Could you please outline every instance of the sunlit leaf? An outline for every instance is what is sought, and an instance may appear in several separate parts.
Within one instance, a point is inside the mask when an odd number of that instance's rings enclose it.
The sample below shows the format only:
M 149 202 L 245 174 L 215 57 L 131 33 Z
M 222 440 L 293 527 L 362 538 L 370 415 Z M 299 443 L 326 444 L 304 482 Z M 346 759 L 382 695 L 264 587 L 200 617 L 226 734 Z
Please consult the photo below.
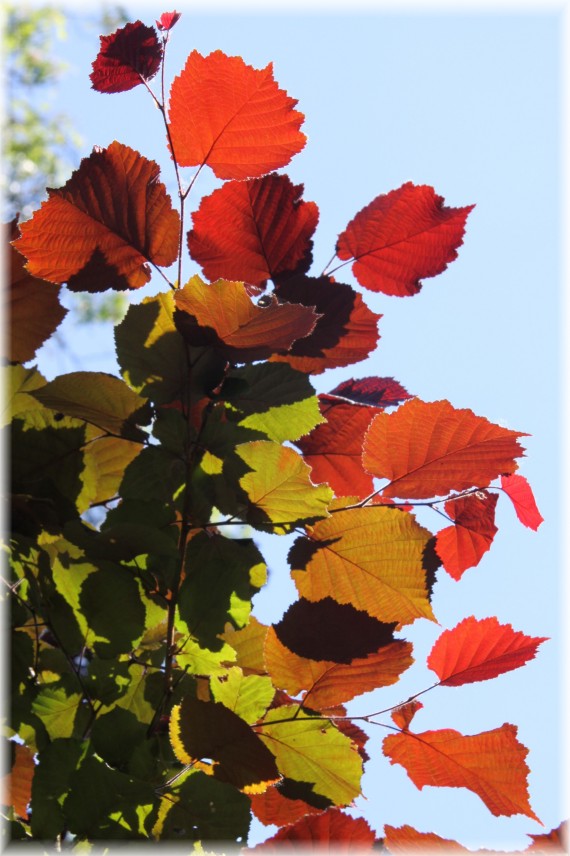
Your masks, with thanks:
M 420 832 L 408 825 L 397 827 L 386 825 L 384 829 L 384 845 L 389 853 L 402 854 L 421 852 L 430 853 L 442 851 L 456 853 L 470 854 L 475 851 L 466 848 L 452 840 L 443 838 L 435 833 L 425 832 Z
M 151 414 L 146 401 L 138 395 L 117 377 L 103 372 L 83 372 L 79 371 L 61 375 L 32 393 L 44 406 L 69 416 L 78 418 L 95 425 L 113 434 L 135 440 L 145 439 L 147 435 L 137 427 L 141 424 L 148 424 Z
M 2 787 L 2 804 L 12 806 L 16 814 L 25 819 L 29 819 L 28 806 L 31 800 L 32 788 L 35 766 L 33 754 L 27 746 L 17 743 L 9 743 L 10 748 L 13 754 L 13 760 L 10 772 L 1 783 Z
M 127 91 L 154 77 L 160 67 L 163 51 L 154 28 L 145 25 L 138 19 L 135 23 L 128 23 L 110 35 L 100 37 L 100 48 L 97 57 L 93 63 L 90 77 L 93 89 L 106 93 L 113 93 Z
M 5 307 L 9 321 L 7 340 L 4 344 L 4 355 L 9 361 L 22 363 L 33 359 L 38 348 L 52 335 L 67 313 L 67 309 L 62 306 L 59 300 L 60 288 L 52 283 L 33 277 L 24 266 L 24 257 L 10 244 L 8 249 L 10 273 Z M 19 235 L 19 228 L 14 220 L 10 226 L 9 240 L 14 241 Z
M 534 841 L 524 852 L 555 854 L 556 853 L 564 853 L 568 852 L 568 821 L 564 820 L 558 827 L 554 828 L 547 833 L 541 834 L 529 834 Z
M 527 784 L 528 768 L 525 761 L 528 751 L 516 738 L 517 728 L 509 723 L 498 728 L 475 735 L 463 735 L 451 729 L 419 733 L 403 732 L 386 737 L 383 742 L 383 752 L 391 761 L 402 765 L 415 785 L 420 789 L 427 785 L 442 787 L 465 787 L 479 796 L 494 816 L 506 816 L 523 814 L 533 819 L 538 820 L 529 803 Z
M 267 358 L 272 354 L 288 351 L 294 341 L 312 332 L 318 317 L 313 309 L 306 306 L 273 301 L 267 306 L 262 307 L 252 302 L 243 283 L 221 280 L 209 285 L 205 283 L 196 275 L 190 279 L 184 288 L 176 292 L 175 299 L 178 311 L 175 316 L 176 326 L 190 345 L 213 347 L 227 358 L 239 362 L 253 361 Z
M 327 485 L 314 485 L 311 481 L 309 468 L 300 455 L 288 447 L 267 441 L 257 441 L 237 446 L 237 453 L 251 470 L 239 480 L 249 499 L 250 505 L 247 520 L 256 526 L 268 522 L 275 524 L 296 523 L 312 520 L 327 516 L 327 507 L 332 498 L 332 492 Z
M 227 675 L 212 678 L 210 682 L 210 688 L 214 702 L 219 702 L 231 710 L 248 723 L 252 724 L 262 717 L 271 703 L 276 691 L 269 676 L 253 675 L 246 676 L 238 666 L 229 669 Z
M 523 449 L 517 441 L 524 434 L 496 425 L 466 409 L 456 409 L 446 400 L 428 403 L 413 398 L 399 407 L 394 413 L 379 413 L 370 426 L 363 448 L 363 465 L 372 475 L 390 480 L 383 492 L 383 496 L 421 499 L 463 490 L 475 486 L 483 488 L 502 473 L 513 473 L 518 465 L 514 459 L 523 455 Z
M 249 623 L 243 628 L 237 631 L 228 624 L 222 637 L 238 653 L 236 662 L 245 675 L 252 674 L 265 674 L 264 645 L 268 627 L 257 620 L 256 616 L 250 616 Z
M 415 699 L 412 700 L 412 701 L 405 703 L 394 709 L 391 713 L 391 717 L 395 724 L 403 731 L 407 731 L 412 720 L 415 714 L 419 709 L 423 708 L 423 704 Z
M 526 478 L 518 474 L 501 475 L 501 487 L 510 498 L 514 506 L 517 517 L 524 525 L 536 531 L 543 521 L 543 518 L 538 509 L 536 503 L 531 487 Z
M 98 292 L 111 288 L 120 290 L 140 288 L 150 280 L 149 262 L 159 266 L 169 266 L 177 259 L 180 218 L 159 178 L 159 167 L 136 151 L 114 141 L 105 149 L 95 149 L 89 157 L 84 159 L 63 188 L 49 191 L 49 197 L 28 221 L 20 225 L 21 236 L 15 243 L 16 248 L 28 259 L 27 269 L 33 275 L 57 283 L 66 282 L 70 290 Z
M 365 359 L 376 347 L 378 340 L 378 321 L 381 316 L 372 312 L 364 302 L 361 296 L 348 285 L 335 282 L 328 277 L 312 277 L 296 275 L 278 282 L 276 292 L 280 300 L 312 307 L 321 315 L 312 333 L 294 342 L 288 354 L 272 356 L 272 360 L 285 361 L 300 371 L 318 374 L 329 368 L 344 367 Z
M 174 11 L 169 13 L 163 13 L 160 18 L 156 22 L 158 29 L 162 31 L 169 31 L 177 23 L 181 16 L 181 12 Z
M 173 708 L 170 723 L 170 736 L 175 756 L 186 765 L 204 758 L 212 762 L 211 771 L 215 778 L 233 785 L 246 793 L 261 792 L 280 777 L 273 755 L 246 722 L 222 704 L 214 702 L 203 702 L 187 697 L 181 703 Z
M 315 203 L 302 200 L 303 185 L 293 185 L 288 176 L 275 174 L 242 182 L 228 182 L 201 201 L 200 208 L 193 215 L 193 228 L 188 234 L 188 246 L 193 259 L 201 265 L 204 275 L 211 281 L 222 278 L 260 285 L 284 272 L 305 272 L 311 261 L 312 236 L 318 222 L 318 210 Z
M 478 491 L 463 497 L 453 498 L 445 504 L 444 508 L 451 519 L 455 521 L 454 525 L 444 528 L 437 533 L 435 549 L 442 561 L 445 569 L 455 579 L 459 580 L 465 570 L 478 564 L 485 552 L 489 550 L 497 529 L 494 523 L 495 509 L 498 496 L 487 491 Z
M 253 848 L 254 851 L 281 853 L 284 846 L 302 846 L 304 851 L 322 851 L 328 844 L 335 853 L 348 853 L 372 850 L 375 842 L 375 834 L 366 821 L 362 818 L 355 818 L 336 809 L 329 809 L 323 813 L 307 816 L 279 830 L 275 835 Z
M 424 554 L 432 534 L 417 523 L 411 514 L 387 507 L 379 506 L 335 512 L 329 519 L 317 523 L 311 528 L 309 536 L 297 539 L 289 555 L 292 575 L 300 595 L 310 600 L 318 600 L 330 596 L 340 603 L 352 604 L 383 622 L 409 623 L 420 617 L 433 618 L 423 560 Z
M 269 711 L 263 721 L 263 727 L 258 728 L 259 737 L 269 748 L 276 758 L 278 767 L 283 776 L 302 782 L 312 783 L 314 792 L 327 798 L 339 806 L 348 805 L 360 792 L 360 781 L 362 773 L 362 761 L 353 742 L 336 728 L 330 720 L 315 718 L 298 709 L 298 705 L 285 705 Z
M 428 665 L 437 675 L 442 685 L 455 686 L 470 682 L 490 679 L 524 665 L 529 660 L 534 658 L 539 644 L 547 640 L 547 637 L 530 637 L 519 631 L 514 631 L 510 624 L 502 624 L 494 617 L 478 619 L 472 616 L 463 620 L 454 628 L 443 632 L 436 641 L 428 657 Z
M 368 691 L 395 683 L 401 674 L 413 661 L 411 655 L 412 645 L 403 641 L 394 641 L 378 648 L 377 652 L 369 654 L 365 657 L 355 658 L 347 663 L 310 659 L 293 652 L 281 642 L 274 629 L 270 628 L 267 637 L 265 649 L 267 668 L 275 685 L 286 690 L 291 696 L 296 696 L 303 690 L 303 703 L 316 711 L 332 708 Z
M 78 692 L 68 695 L 64 688 L 57 687 L 53 688 L 46 686 L 40 690 L 35 700 L 32 704 L 32 708 L 42 721 L 51 739 L 69 737 L 73 734 L 76 717 L 81 707 L 82 694 Z
M 400 188 L 379 196 L 357 214 L 338 238 L 337 253 L 340 260 L 353 262 L 353 273 L 361 285 L 369 289 L 391 295 L 403 296 L 416 294 L 421 288 L 420 279 L 434 276 L 442 272 L 457 256 L 457 248 L 462 244 L 466 219 L 473 207 L 449 208 L 443 205 L 444 200 L 430 186 L 417 186 L 408 181 Z
M 282 784 L 288 780 L 283 781 L 269 788 L 262 794 L 251 796 L 251 809 L 256 818 L 264 824 L 282 826 L 293 823 L 308 814 L 319 813 L 322 809 L 313 806 L 301 799 L 288 798 L 282 790 Z
M 338 496 L 355 496 L 362 498 L 372 493 L 374 488 L 373 478 L 362 467 L 362 443 L 369 426 L 376 413 L 373 407 L 361 406 L 328 396 L 320 395 L 319 402 L 322 415 L 326 420 L 325 424 L 317 425 L 309 435 L 297 441 L 296 445 L 301 451 L 306 462 L 311 466 L 313 480 L 319 482 L 327 482 Z
M 299 130 L 304 118 L 303 114 L 293 109 L 297 103 L 274 81 L 272 64 L 259 71 L 250 66 L 239 57 L 230 57 L 218 50 L 204 57 L 195 49 L 189 55 L 184 68 L 171 86 L 169 116 L 173 155 L 180 166 L 209 165 L 219 179 L 241 179 L 259 176 L 286 165 L 304 146 L 306 138 Z

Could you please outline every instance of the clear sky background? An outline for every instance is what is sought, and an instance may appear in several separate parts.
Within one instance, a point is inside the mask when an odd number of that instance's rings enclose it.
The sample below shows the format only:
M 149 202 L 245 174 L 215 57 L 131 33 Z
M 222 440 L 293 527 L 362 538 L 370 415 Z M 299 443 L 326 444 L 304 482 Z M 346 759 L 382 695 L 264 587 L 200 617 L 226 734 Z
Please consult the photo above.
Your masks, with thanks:
M 519 726 L 519 740 L 529 748 L 531 804 L 548 831 L 563 819 L 562 640 L 564 593 L 562 582 L 562 312 L 562 16 L 552 5 L 527 8 L 427 7 L 311 7 L 291 3 L 291 12 L 247 10 L 237 3 L 205 15 L 203 5 L 177 1 L 175 8 L 184 14 L 172 33 L 167 56 L 167 81 L 180 71 L 191 49 L 206 53 L 218 48 L 259 68 L 273 61 L 275 77 L 306 116 L 307 147 L 284 170 L 320 208 L 312 272 L 318 275 L 333 254 L 336 238 L 355 214 L 375 197 L 409 182 L 432 185 L 449 206 L 477 205 L 469 217 L 463 248 L 445 273 L 426 281 L 419 296 L 400 299 L 365 293 L 372 310 L 382 313 L 379 349 L 365 362 L 318 377 L 318 391 L 327 391 L 347 377 L 392 376 L 426 402 L 445 398 L 495 422 L 529 434 L 519 472 L 529 478 L 545 521 L 536 534 L 520 525 L 507 498 L 501 494 L 497 508 L 498 533 L 489 554 L 457 584 L 440 569 L 432 603 L 441 626 L 419 620 L 402 635 L 415 643 L 416 663 L 394 687 L 360 697 L 349 709 L 361 715 L 393 705 L 434 682 L 435 677 L 422 663 L 439 633 L 468 615 L 493 616 L 530 635 L 552 637 L 526 667 L 487 682 L 430 691 L 414 723 L 418 730 L 452 728 L 471 735 L 510 722 Z M 354 807 L 381 836 L 384 824 L 408 824 L 476 848 L 523 849 L 542 828 L 526 817 L 494 818 L 477 796 L 464 789 L 416 788 L 400 766 L 391 766 L 380 750 L 385 729 L 369 727 L 369 760 L 363 782 L 364 797 Z M 99 46 L 98 33 L 78 25 L 82 12 L 74 3 L 68 41 L 61 46 L 61 58 L 70 64 L 60 87 L 60 108 L 70 114 L 85 143 L 83 155 L 116 139 L 160 163 L 167 188 L 175 195 L 175 183 L 160 117 L 142 86 L 125 94 L 105 95 L 90 90 L 89 72 Z M 39 366 L 48 377 L 74 368 L 114 371 L 112 331 L 99 327 L 69 329 L 71 360 L 50 343 L 40 353 Z M 282 558 L 291 541 L 273 538 L 262 545 L 270 568 L 270 584 L 253 602 L 260 620 L 277 621 L 295 594 Z M 150 23 L 173 6 L 125 3 L 132 19 Z M 219 183 L 208 174 L 201 174 L 190 210 Z M 433 512 L 418 518 L 435 532 L 442 520 Z M 256 824 L 252 838 L 262 841 L 270 832 Z M 337 276 L 355 285 L 347 266 Z M 162 289 L 158 277 L 145 294 Z M 186 262 L 186 276 L 199 270 Z

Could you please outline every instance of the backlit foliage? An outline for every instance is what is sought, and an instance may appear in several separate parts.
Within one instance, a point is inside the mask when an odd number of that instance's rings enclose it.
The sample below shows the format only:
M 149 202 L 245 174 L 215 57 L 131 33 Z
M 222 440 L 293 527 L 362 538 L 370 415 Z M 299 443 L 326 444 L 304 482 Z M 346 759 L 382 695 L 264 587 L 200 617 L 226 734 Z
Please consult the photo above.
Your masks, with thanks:
M 344 811 L 361 792 L 365 761 L 376 752 L 404 768 L 414 784 L 468 788 L 496 815 L 536 817 L 529 801 L 526 755 L 513 723 L 470 736 L 448 728 L 425 732 L 412 721 L 423 705 L 412 699 L 392 710 L 352 718 L 343 705 L 363 693 L 394 684 L 415 661 L 405 627 L 418 620 L 436 621 L 431 587 L 442 567 L 455 579 L 480 562 L 495 537 L 494 506 L 508 494 L 522 523 L 535 530 L 542 521 L 526 479 L 518 473 L 523 435 L 445 401 L 422 402 L 392 378 L 349 378 L 326 394 L 316 395 L 310 376 L 362 361 L 377 345 L 379 317 L 367 307 L 364 294 L 328 273 L 309 273 L 319 211 L 281 170 L 306 143 L 297 103 L 274 81 L 272 65 L 257 71 L 238 57 L 192 51 L 163 104 L 150 82 L 164 77 L 164 59 L 179 13 L 164 13 L 153 27 L 136 21 L 101 39 L 90 82 L 106 95 L 146 86 L 164 121 L 166 162 L 178 179 L 179 200 L 169 198 L 157 164 L 118 142 L 94 151 L 25 224 L 12 224 L 10 306 L 14 327 L 5 358 L 13 465 L 10 599 L 12 632 L 11 786 L 7 797 L 12 836 L 56 842 L 112 839 L 246 843 L 252 815 L 281 829 L 260 848 L 315 842 L 371 849 L 382 839 L 390 852 L 444 840 L 406 827 L 375 828 Z M 350 263 L 362 288 L 404 298 L 456 259 L 472 205 L 450 209 L 431 187 L 408 184 L 378 196 L 354 217 L 336 241 L 337 270 Z M 114 335 L 121 377 L 77 371 L 47 382 L 36 367 L 23 367 L 64 317 L 57 294 L 63 285 L 75 291 L 135 290 L 149 282 L 154 268 L 169 285 L 130 308 Z M 526 664 L 543 641 L 490 618 L 468 618 L 440 634 L 426 662 L 445 687 L 486 680 Z M 267 567 L 254 532 L 296 535 L 287 558 L 298 596 L 273 626 L 252 616 L 252 600 L 267 581 Z M 207 166 L 222 183 L 194 211 L 191 228 L 184 216 L 195 178 Z M 418 501 L 440 511 L 429 530 L 413 514 Z M 370 741 L 356 719 L 383 724 L 390 734 Z M 204 274 L 184 279 L 186 250 Z M 182 167 L 197 168 L 183 185 Z M 228 537 L 238 523 L 243 537 Z

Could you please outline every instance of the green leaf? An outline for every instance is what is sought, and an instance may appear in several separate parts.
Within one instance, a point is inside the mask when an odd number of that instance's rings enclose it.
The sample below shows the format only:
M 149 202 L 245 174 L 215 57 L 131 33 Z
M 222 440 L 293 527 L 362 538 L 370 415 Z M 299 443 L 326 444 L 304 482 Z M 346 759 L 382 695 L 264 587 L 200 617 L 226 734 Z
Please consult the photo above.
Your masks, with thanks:
M 123 499 L 147 500 L 159 500 L 169 504 L 183 492 L 186 475 L 184 462 L 177 456 L 163 448 L 155 446 L 146 447 L 127 467 L 120 488 L 120 492 Z
M 80 372 L 64 374 L 30 393 L 46 407 L 90 423 L 112 434 L 133 440 L 144 441 L 147 435 L 137 426 L 149 424 L 151 414 L 147 401 L 139 396 L 120 379 L 109 374 L 101 372 Z
M 289 440 L 296 440 L 308 433 L 317 425 L 325 421 L 320 412 L 316 395 L 306 375 L 293 369 L 287 363 L 261 363 L 237 369 L 229 373 L 221 391 L 221 397 L 244 416 L 238 420 L 241 426 L 262 432 L 275 442 L 279 443 Z
M 120 707 L 116 707 L 111 710 L 97 717 L 91 732 L 91 738 L 95 752 L 109 764 L 115 767 L 121 766 L 126 764 L 137 747 L 147 738 L 147 725 L 137 719 L 133 712 Z
M 244 676 L 242 669 L 238 667 L 233 667 L 228 670 L 227 675 L 219 676 L 213 676 L 210 680 L 210 688 L 213 699 L 233 711 L 248 723 L 252 724 L 261 718 L 271 703 L 275 694 L 275 690 L 270 677 L 257 675 Z
M 247 839 L 251 816 L 249 798 L 234 787 L 218 780 L 200 771 L 191 771 L 179 787 L 173 789 L 172 793 L 162 799 L 159 810 L 154 817 L 153 834 L 162 840 L 183 839 L 198 841 L 233 841 L 244 844 Z
M 47 686 L 39 692 L 32 706 L 32 710 L 43 722 L 51 739 L 66 738 L 73 736 L 76 717 L 80 708 L 82 697 L 82 693 L 75 693 L 68 695 L 65 689 Z
M 40 751 L 37 759 L 38 763 L 32 782 L 32 807 L 31 828 L 34 839 L 53 840 L 64 831 L 65 821 L 61 807 L 62 798 L 68 790 L 70 776 L 77 767 L 85 748 L 78 740 L 61 738 L 57 738 Z
M 263 727 L 258 730 L 260 738 L 276 757 L 278 767 L 284 777 L 311 783 L 315 792 L 329 799 L 337 806 L 349 805 L 360 793 L 360 782 L 362 774 L 362 760 L 355 744 L 335 727 L 331 721 L 313 717 L 303 711 L 299 711 L 298 704 L 270 709 L 263 721 Z
M 181 395 L 187 376 L 187 356 L 183 340 L 176 330 L 173 320 L 174 297 L 170 291 L 153 297 L 145 298 L 139 305 L 131 305 L 123 321 L 115 329 L 115 338 L 117 357 L 124 379 L 132 389 L 159 404 L 168 403 Z
M 310 467 L 305 463 L 300 455 L 291 448 L 267 441 L 258 441 L 238 446 L 237 453 L 252 471 L 245 474 L 240 480 L 240 484 L 247 494 L 250 504 L 246 520 L 261 529 L 269 529 L 278 533 L 282 531 L 275 524 L 286 524 L 296 525 L 316 520 L 328 516 L 327 508 L 333 497 L 333 491 L 326 485 L 313 485 L 310 479 Z
M 138 583 L 129 571 L 121 566 L 101 563 L 99 569 L 88 575 L 82 584 L 79 599 L 81 610 L 90 628 L 97 636 L 92 646 L 99 657 L 108 658 L 132 651 L 144 633 L 146 613 Z
M 247 624 L 251 607 L 251 599 L 266 581 L 266 566 L 261 554 L 253 542 L 249 540 L 230 540 L 218 535 L 199 533 L 188 543 L 186 559 L 186 574 L 179 592 L 178 605 L 180 616 L 187 626 L 190 633 L 202 646 L 218 652 L 224 643 L 218 638 L 223 632 L 228 621 L 238 628 Z
M 19 364 L 3 367 L 4 387 L 5 391 L 0 427 L 7 425 L 17 416 L 24 413 L 28 410 L 41 409 L 42 407 L 31 393 L 45 385 L 46 380 L 35 367 L 27 368 Z

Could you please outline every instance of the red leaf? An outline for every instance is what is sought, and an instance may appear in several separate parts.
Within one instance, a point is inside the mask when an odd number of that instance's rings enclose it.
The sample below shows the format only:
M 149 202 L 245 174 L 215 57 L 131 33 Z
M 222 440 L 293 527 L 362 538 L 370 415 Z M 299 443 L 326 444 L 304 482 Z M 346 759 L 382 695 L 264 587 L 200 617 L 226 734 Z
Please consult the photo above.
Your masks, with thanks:
M 198 276 L 194 276 L 183 289 L 176 291 L 175 298 L 177 310 L 174 323 L 191 345 L 214 347 L 229 358 L 241 362 L 265 359 L 272 354 L 289 349 L 295 340 L 308 334 L 314 328 L 317 316 L 311 308 L 305 306 L 278 302 L 273 299 L 265 308 L 251 302 L 243 283 L 220 280 L 209 285 L 203 282 Z
M 90 77 L 93 89 L 105 93 L 113 93 L 127 91 L 147 80 L 151 79 L 157 72 L 162 60 L 162 48 L 154 28 L 146 26 L 139 20 L 118 29 L 114 34 L 100 37 L 100 50 L 92 66 Z
M 517 517 L 524 525 L 536 531 L 543 521 L 543 518 L 538 510 L 532 490 L 526 478 L 517 474 L 501 476 L 501 487 L 507 494 L 513 503 Z
M 282 273 L 306 270 L 311 262 L 312 235 L 318 222 L 318 209 L 315 203 L 301 200 L 304 185 L 293 185 L 288 176 L 274 174 L 242 182 L 229 182 L 202 200 L 199 210 L 193 214 L 193 228 L 188 234 L 188 244 L 191 255 L 201 265 L 205 276 L 211 280 L 222 278 L 237 280 L 260 285 Z
M 329 395 L 339 396 L 360 404 L 365 404 L 375 407 L 384 408 L 398 405 L 412 397 L 399 383 L 392 378 L 369 377 L 356 380 L 352 379 L 341 382 L 331 391 Z
M 547 833 L 535 835 L 536 834 L 529 834 L 534 841 L 524 852 L 553 854 L 558 853 L 568 853 L 568 821 L 563 821 L 558 827 L 553 829 Z
M 355 818 L 345 814 L 337 809 L 328 809 L 327 811 L 316 815 L 310 815 L 301 819 L 294 824 L 281 829 L 271 838 L 253 848 L 253 850 L 281 853 L 285 843 L 289 849 L 310 850 L 323 850 L 328 842 L 334 843 L 334 853 L 349 853 L 355 850 L 372 850 L 375 840 L 375 834 L 363 818 Z
M 419 852 L 438 853 L 442 851 L 469 854 L 476 852 L 466 848 L 452 840 L 443 838 L 433 833 L 420 832 L 408 825 L 397 827 L 386 825 L 384 833 L 384 844 L 389 853 L 400 854 L 405 854 Z
M 37 350 L 52 334 L 68 312 L 60 303 L 59 298 L 60 286 L 32 277 L 24 267 L 24 258 L 13 246 L 9 246 L 10 282 L 7 296 L 6 307 L 9 323 L 3 354 L 9 361 L 23 363 L 33 358 Z M 15 219 L 10 225 L 10 240 L 14 241 L 20 233 Z
M 363 497 L 373 492 L 374 486 L 372 477 L 363 470 L 362 463 L 362 447 L 363 439 L 375 413 L 373 408 L 366 406 L 360 406 L 326 396 L 319 396 L 320 409 L 327 422 L 318 426 L 307 436 L 297 441 L 296 445 L 302 452 L 305 460 L 312 468 L 312 479 L 315 483 L 326 482 L 330 485 L 338 496 L 353 496 Z
M 428 667 L 438 675 L 441 684 L 445 686 L 457 686 L 467 683 L 489 679 L 522 666 L 536 655 L 538 645 L 547 640 L 547 637 L 531 637 L 514 630 L 510 624 L 501 625 L 495 617 L 478 619 L 472 616 L 465 619 L 452 629 L 444 631 L 436 641 L 429 655 L 427 662 Z
M 381 316 L 374 313 L 366 306 L 361 296 L 348 285 L 335 282 L 327 277 L 314 278 L 301 275 L 297 275 L 278 283 L 275 290 L 280 300 L 311 306 L 321 315 L 311 335 L 302 340 L 297 340 L 288 354 L 273 358 L 286 361 L 294 368 L 307 373 L 318 374 L 329 368 L 342 367 L 362 360 L 375 349 L 378 339 L 377 323 Z
M 523 814 L 539 822 L 529 803 L 527 784 L 528 768 L 525 761 L 528 750 L 516 740 L 517 728 L 510 724 L 504 724 L 499 728 L 478 734 L 465 736 L 454 730 L 448 729 L 420 733 L 402 732 L 386 737 L 383 742 L 384 753 L 391 761 L 402 765 L 415 785 L 420 789 L 427 785 L 441 787 L 465 787 L 479 796 L 494 816 L 511 816 L 515 814 Z
M 173 208 L 164 186 L 158 181 L 159 166 L 132 149 L 114 141 L 107 149 L 95 150 L 80 166 L 62 188 L 49 191 L 49 198 L 28 222 L 20 224 L 21 238 L 13 244 L 28 260 L 27 268 L 30 273 L 56 283 L 66 282 L 70 290 L 98 292 L 111 288 L 119 290 L 140 288 L 150 280 L 150 270 L 147 261 L 159 266 L 170 266 L 178 256 L 179 215 Z
M 401 705 L 392 711 L 391 716 L 395 724 L 403 731 L 407 731 L 412 720 L 417 710 L 422 709 L 424 704 L 414 699 L 410 702 Z
M 251 809 L 253 813 L 263 824 L 268 825 L 274 824 L 280 826 L 293 823 L 308 814 L 318 813 L 322 811 L 300 799 L 291 799 L 283 794 L 279 784 L 269 788 L 262 794 L 251 795 Z
M 443 198 L 435 194 L 434 189 L 428 186 L 417 186 L 409 182 L 398 189 L 379 196 L 357 214 L 337 240 L 337 255 L 342 260 L 353 260 L 353 272 L 360 284 L 369 289 L 391 295 L 404 296 L 416 294 L 421 288 L 420 279 L 434 276 L 442 272 L 457 256 L 457 249 L 462 243 L 467 216 L 474 206 L 459 208 L 443 207 Z
M 494 523 L 495 508 L 498 494 L 490 494 L 486 491 L 477 491 L 476 493 L 448 501 L 444 506 L 447 513 L 455 521 L 455 525 L 444 528 L 437 533 L 435 549 L 442 561 L 445 569 L 454 579 L 459 580 L 465 570 L 478 564 L 485 552 L 489 550 L 497 529 Z
M 241 57 L 229 57 L 219 50 L 204 57 L 197 51 L 192 51 L 181 74 L 175 78 L 171 89 L 169 114 L 173 153 L 180 166 L 209 165 L 219 179 L 237 179 L 257 177 L 286 165 L 305 145 L 306 137 L 299 129 L 304 119 L 303 114 L 293 109 L 298 102 L 280 89 L 273 78 L 273 68 L 271 62 L 265 69 L 257 70 L 245 64 Z
M 515 458 L 523 455 L 523 450 L 516 439 L 526 435 L 494 424 L 466 409 L 456 409 L 447 401 L 427 403 L 416 398 L 405 403 L 394 412 L 378 414 L 371 424 L 363 448 L 363 465 L 372 475 L 391 480 L 383 491 L 383 496 L 421 499 L 463 490 L 474 486 L 485 487 L 502 473 L 513 473 L 517 467 Z
M 173 27 L 181 17 L 181 13 L 176 11 L 168 13 L 166 12 L 161 15 L 160 19 L 156 20 L 156 25 L 160 31 L 168 31 L 173 28 Z

